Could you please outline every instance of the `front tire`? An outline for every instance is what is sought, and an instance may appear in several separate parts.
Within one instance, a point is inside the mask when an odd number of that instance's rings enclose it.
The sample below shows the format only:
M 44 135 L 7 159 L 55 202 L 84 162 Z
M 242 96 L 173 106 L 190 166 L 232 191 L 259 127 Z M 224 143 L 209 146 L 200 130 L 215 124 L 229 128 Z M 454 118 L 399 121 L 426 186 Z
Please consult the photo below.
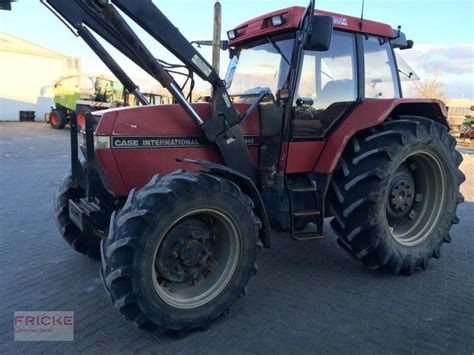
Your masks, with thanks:
M 56 193 L 54 203 L 55 219 L 58 230 L 63 238 L 75 251 L 95 259 L 100 259 L 100 244 L 101 238 L 91 230 L 82 232 L 69 217 L 69 199 L 77 199 L 85 197 L 85 191 L 80 188 L 73 188 L 72 183 L 72 177 L 70 172 L 61 182 Z
M 250 277 L 256 273 L 256 255 L 261 246 L 258 241 L 258 233 L 261 223 L 253 212 L 253 203 L 234 183 L 219 177 L 204 173 L 178 171 L 162 178 L 156 176 L 148 184 L 138 191 L 132 190 L 123 208 L 113 214 L 108 238 L 102 242 L 102 279 L 115 307 L 129 320 L 139 327 L 151 331 L 162 330 L 185 331 L 205 326 L 218 317 L 229 312 L 231 306 L 240 295 L 244 294 Z
M 68 120 L 67 118 L 67 114 L 65 110 L 57 109 L 53 109 L 50 113 L 49 117 L 49 121 L 50 125 L 53 129 L 63 129 L 66 125 Z
M 440 257 L 440 245 L 451 240 L 449 232 L 451 225 L 459 222 L 456 213 L 457 205 L 463 201 L 458 186 L 466 179 L 459 169 L 463 157 L 455 150 L 456 140 L 447 133 L 446 127 L 429 119 L 411 116 L 403 116 L 398 119 L 388 121 L 378 126 L 358 133 L 346 147 L 332 181 L 329 193 L 329 201 L 335 217 L 330 223 L 338 238 L 338 243 L 348 252 L 372 269 L 386 268 L 395 273 L 411 274 L 418 266 L 424 270 L 430 257 Z

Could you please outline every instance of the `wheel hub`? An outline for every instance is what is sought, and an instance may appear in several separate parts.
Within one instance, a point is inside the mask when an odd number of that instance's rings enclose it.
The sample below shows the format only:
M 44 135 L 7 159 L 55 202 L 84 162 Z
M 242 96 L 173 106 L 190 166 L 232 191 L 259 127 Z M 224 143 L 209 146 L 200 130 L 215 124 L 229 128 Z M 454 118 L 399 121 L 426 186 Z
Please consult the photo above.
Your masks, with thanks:
M 219 210 L 210 208 L 194 209 L 176 219 L 160 237 L 160 241 L 154 251 L 153 268 L 153 282 L 158 296 L 165 302 L 173 307 L 181 309 L 192 309 L 208 303 L 223 291 L 233 277 L 239 263 L 241 252 L 240 236 L 235 224 L 226 214 Z
M 415 200 L 415 196 L 416 192 L 415 187 L 415 183 L 412 172 L 406 166 L 401 166 L 395 174 L 392 180 L 388 197 L 387 211 L 390 216 L 397 219 L 405 217 L 410 211 Z
M 183 264 L 187 266 L 193 266 L 197 264 L 202 258 L 202 252 L 204 249 L 201 244 L 197 241 L 196 240 L 192 240 L 185 243 L 185 245 L 181 248 L 180 257 L 181 259 Z
M 213 251 L 213 243 L 212 232 L 209 226 L 204 222 L 198 219 L 190 219 L 184 223 L 181 224 L 172 229 L 163 241 L 156 259 L 156 266 L 161 276 L 165 279 L 171 282 L 187 282 L 200 279 L 205 276 L 210 267 Z
M 444 170 L 437 156 L 432 152 L 425 150 L 419 150 L 413 152 L 405 158 L 391 177 L 386 197 L 386 221 L 389 232 L 398 244 L 410 247 L 421 243 L 432 235 L 432 231 L 436 228 L 440 220 L 445 205 L 447 184 Z

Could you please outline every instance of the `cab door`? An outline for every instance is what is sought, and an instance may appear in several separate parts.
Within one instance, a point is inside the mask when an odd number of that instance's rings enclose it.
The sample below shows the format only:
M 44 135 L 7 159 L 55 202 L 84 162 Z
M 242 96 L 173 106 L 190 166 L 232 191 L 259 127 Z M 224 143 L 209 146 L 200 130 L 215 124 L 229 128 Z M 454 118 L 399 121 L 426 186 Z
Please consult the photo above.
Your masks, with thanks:
M 305 51 L 300 66 L 300 73 L 293 98 L 290 122 L 288 148 L 286 156 L 282 154 L 282 159 L 286 159 L 285 173 L 295 173 L 312 171 L 319 155 L 324 146 L 327 135 L 336 124 L 355 104 L 358 98 L 357 58 L 356 41 L 355 34 L 341 31 L 334 31 L 330 49 L 325 52 Z

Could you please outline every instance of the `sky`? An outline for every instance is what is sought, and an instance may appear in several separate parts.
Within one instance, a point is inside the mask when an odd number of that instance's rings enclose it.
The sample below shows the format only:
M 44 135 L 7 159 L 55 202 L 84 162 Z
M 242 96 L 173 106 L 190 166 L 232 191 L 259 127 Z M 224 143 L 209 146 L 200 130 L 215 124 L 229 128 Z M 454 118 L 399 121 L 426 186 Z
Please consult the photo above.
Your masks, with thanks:
M 437 66 L 447 84 L 445 93 L 452 98 L 469 98 L 474 100 L 474 0 L 365 0 L 364 18 L 387 23 L 395 28 L 400 24 L 407 37 L 416 43 L 413 49 L 400 52 L 421 78 L 425 72 Z M 65 55 L 81 57 L 83 72 L 109 72 L 90 49 L 77 38 L 51 13 L 37 0 L 20 0 L 14 4 L 12 12 L 0 11 L 0 32 L 4 32 L 34 43 Z M 181 31 L 190 40 L 212 39 L 212 24 L 214 0 L 153 0 L 161 10 Z M 290 6 L 307 6 L 309 0 L 221 0 L 222 7 L 223 37 L 226 31 L 245 21 L 268 12 Z M 316 0 L 316 8 L 353 16 L 360 16 L 362 0 Z M 135 80 L 143 85 L 151 85 L 150 78 L 116 50 L 106 45 L 117 60 Z M 178 62 L 164 48 L 136 26 L 132 26 L 138 33 L 155 56 L 167 61 Z M 221 71 L 222 77 L 228 64 L 226 53 L 222 53 Z M 210 48 L 203 48 L 201 52 L 210 62 L 211 54 Z

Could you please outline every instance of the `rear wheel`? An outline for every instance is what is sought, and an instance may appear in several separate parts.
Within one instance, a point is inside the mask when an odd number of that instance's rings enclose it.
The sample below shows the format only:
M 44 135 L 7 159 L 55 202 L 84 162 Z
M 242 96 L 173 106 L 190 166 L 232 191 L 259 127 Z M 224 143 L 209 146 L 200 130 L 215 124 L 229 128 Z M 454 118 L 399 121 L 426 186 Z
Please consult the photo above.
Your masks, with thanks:
M 257 238 L 261 223 L 254 214 L 252 201 L 232 182 L 209 174 L 179 171 L 161 178 L 155 177 L 144 187 L 138 191 L 132 190 L 123 209 L 113 214 L 108 238 L 102 242 L 102 267 L 101 272 L 104 284 L 115 306 L 127 319 L 132 321 L 139 327 L 149 330 L 167 330 L 182 331 L 208 325 L 214 319 L 229 312 L 231 306 L 240 295 L 244 294 L 248 280 L 256 271 L 256 256 L 260 246 Z
M 50 126 L 55 129 L 60 129 L 64 128 L 67 123 L 67 115 L 65 111 L 66 110 L 63 110 L 53 109 L 50 114 L 49 117 Z
M 404 116 L 399 119 L 388 121 L 377 127 L 358 133 L 351 141 L 340 160 L 340 164 L 333 178 L 329 194 L 330 205 L 335 217 L 330 224 L 338 236 L 338 243 L 347 251 L 372 269 L 387 268 L 395 273 L 411 273 L 418 267 L 425 268 L 428 261 L 432 256 L 439 258 L 441 245 L 451 240 L 449 233 L 451 225 L 459 222 L 456 213 L 457 205 L 463 201 L 458 186 L 466 179 L 458 167 L 462 161 L 462 156 L 455 150 L 456 140 L 447 133 L 445 127 L 431 120 L 418 117 Z
M 80 188 L 73 188 L 71 174 L 68 174 L 61 183 L 56 194 L 54 203 L 55 219 L 58 230 L 65 241 L 75 250 L 80 253 L 96 259 L 100 259 L 100 244 L 101 238 L 98 234 L 91 230 L 82 232 L 69 217 L 69 199 L 78 199 L 85 196 L 85 191 Z

